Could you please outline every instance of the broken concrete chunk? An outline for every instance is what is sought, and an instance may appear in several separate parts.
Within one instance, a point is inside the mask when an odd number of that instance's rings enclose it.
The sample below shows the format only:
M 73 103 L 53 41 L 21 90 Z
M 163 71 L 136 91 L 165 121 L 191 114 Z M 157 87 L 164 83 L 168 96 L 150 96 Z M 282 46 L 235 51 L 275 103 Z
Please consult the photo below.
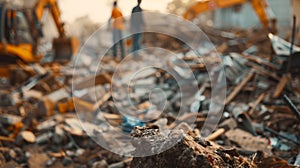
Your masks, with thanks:
M 64 126 L 64 130 L 72 134 L 73 135 L 81 136 L 83 135 L 83 131 L 82 128 L 81 123 L 78 119 L 72 118 L 68 119 L 66 119 L 65 122 L 67 125 Z
M 74 82 L 74 86 L 73 84 L 75 90 L 80 90 L 92 87 L 97 85 L 101 85 L 109 83 L 111 83 L 112 77 L 113 76 L 108 73 L 100 73 L 102 74 L 93 75 L 83 78 Z
M 45 98 L 46 98 L 50 101 L 54 103 L 56 103 L 61 100 L 65 98 L 69 98 L 70 95 L 68 91 L 64 88 L 60 89 L 51 93 L 51 94 L 45 96 Z
M 45 167 L 46 163 L 49 159 L 49 157 L 44 153 L 33 153 L 29 158 L 28 162 L 29 168 L 38 168 Z
M 268 139 L 262 138 L 263 137 L 254 136 L 247 132 L 240 129 L 233 129 L 235 130 L 230 130 L 225 133 L 229 140 L 239 144 L 240 147 L 245 150 L 250 151 L 256 152 L 257 150 L 262 151 L 268 154 L 272 154 L 271 149 L 272 149 L 269 143 Z
M 35 90 L 26 90 L 24 91 L 23 92 L 24 98 L 25 100 L 30 98 L 34 98 L 40 100 L 43 98 L 43 93 L 39 91 Z
M 55 128 L 55 132 L 53 136 L 53 141 L 57 144 L 58 144 L 62 143 L 65 137 L 64 131 L 62 125 L 57 125 Z
M 298 154 L 294 163 L 294 165 L 299 166 L 300 166 L 300 154 Z
M 108 166 L 107 162 L 104 160 L 100 160 L 102 161 L 98 161 L 94 163 L 92 168 L 107 168 Z
M 40 130 L 46 130 L 50 129 L 56 125 L 57 124 L 56 121 L 55 121 L 51 119 L 52 120 L 48 120 L 41 123 L 37 125 L 37 129 Z
M 32 132 L 28 131 L 22 131 L 20 134 L 23 139 L 27 142 L 31 143 L 35 143 L 36 141 L 36 137 Z
M 39 144 L 42 144 L 50 141 L 53 136 L 53 133 L 51 132 L 47 132 L 49 133 L 45 133 L 41 135 L 36 138 L 36 142 Z

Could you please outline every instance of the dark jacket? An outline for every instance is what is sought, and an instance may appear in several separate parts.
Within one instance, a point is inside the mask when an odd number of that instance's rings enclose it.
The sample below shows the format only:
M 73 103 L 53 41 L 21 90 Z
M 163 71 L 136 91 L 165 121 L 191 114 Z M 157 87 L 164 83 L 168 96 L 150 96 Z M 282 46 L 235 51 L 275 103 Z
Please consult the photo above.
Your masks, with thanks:
M 144 20 L 142 11 L 143 11 L 139 5 L 137 5 L 137 6 L 133 8 L 131 18 L 130 24 L 131 26 L 131 31 L 134 32 L 138 32 L 142 31 L 142 29 L 144 25 Z

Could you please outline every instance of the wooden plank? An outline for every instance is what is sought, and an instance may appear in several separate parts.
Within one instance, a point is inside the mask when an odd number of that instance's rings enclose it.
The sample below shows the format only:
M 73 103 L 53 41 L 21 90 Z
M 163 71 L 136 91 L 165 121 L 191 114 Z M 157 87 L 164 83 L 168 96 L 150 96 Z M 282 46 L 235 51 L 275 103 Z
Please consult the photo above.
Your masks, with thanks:
M 95 103 L 94 108 L 93 106 L 94 111 L 100 106 L 106 102 L 112 95 L 111 92 L 109 92 L 105 94 L 100 100 Z
M 292 116 L 294 114 L 288 106 L 281 106 L 271 105 L 273 106 L 268 106 L 268 109 L 277 113 L 291 114 Z M 300 110 L 300 108 L 297 109 Z
M 43 93 L 39 91 L 35 90 L 26 90 L 24 91 L 23 92 L 24 98 L 26 99 L 30 98 L 34 98 L 39 100 L 43 98 Z
M 8 152 L 12 150 L 11 148 L 1 147 L 0 146 L 0 151 L 3 152 Z
M 97 75 L 96 76 L 92 75 L 85 78 L 77 82 L 75 82 L 74 87 L 74 89 L 79 90 L 80 90 L 92 87 L 97 85 L 101 85 L 109 83 L 111 83 L 112 77 L 110 74 L 106 73 L 102 73 Z
M 122 116 L 117 114 L 113 114 L 105 113 L 104 112 L 102 113 L 105 119 L 112 120 L 118 120 L 122 119 Z
M 226 105 L 230 103 L 238 94 L 246 85 L 252 78 L 254 76 L 255 72 L 256 71 L 252 69 L 249 73 L 242 81 L 239 85 L 235 87 L 235 88 L 227 98 L 225 103 Z
M 216 48 L 217 52 L 222 53 L 224 53 L 228 48 L 228 46 L 226 42 L 223 43 Z
M 75 104 L 75 109 L 81 111 L 94 112 L 93 109 L 93 104 L 89 102 L 82 100 L 78 98 L 73 98 L 74 106 Z
M 12 138 L 8 137 L 0 136 L 0 141 L 6 141 L 10 142 L 14 142 L 16 141 Z
M 203 63 L 197 63 L 199 64 L 190 65 L 190 67 L 193 71 L 200 70 L 206 70 L 206 65 Z
M 21 61 L 17 61 L 18 66 L 23 69 L 23 70 L 27 72 L 33 76 L 36 74 L 34 70 L 31 66 L 27 65 Z
M 37 109 L 38 114 L 37 115 L 42 117 L 47 116 L 52 116 L 54 114 L 55 104 L 56 103 L 54 103 L 47 98 L 44 99 L 38 103 L 38 111 Z
M 111 96 L 111 92 L 109 92 L 104 95 L 103 96 L 101 99 L 94 103 L 89 102 L 82 100 L 78 98 L 73 98 L 73 101 L 75 105 L 76 109 L 76 110 L 80 110 L 89 112 L 93 112 L 97 110 L 97 108 L 106 102 Z
M 282 93 L 284 90 L 287 84 L 289 79 L 289 75 L 283 75 L 279 82 L 273 95 L 273 98 L 279 98 L 282 94 Z
M 257 106 L 258 105 L 260 104 L 267 94 L 266 93 L 262 93 L 255 102 L 252 106 L 250 112 L 249 110 L 249 115 L 253 115 L 253 113 L 254 113 Z
M 275 70 L 279 70 L 278 66 L 274 65 L 276 64 L 271 63 L 268 61 L 259 57 L 251 55 L 246 55 L 242 54 L 243 58 L 247 59 L 247 60 L 255 62 L 262 65 L 268 66 L 268 67 L 273 69 Z
M 211 141 L 215 140 L 216 139 L 225 133 L 227 131 L 223 128 L 221 128 L 219 129 L 207 137 L 206 140 Z
M 252 67 L 252 68 L 256 70 L 256 72 L 262 75 L 268 76 L 278 81 L 281 79 L 276 75 L 276 74 L 269 71 L 251 62 L 249 62 L 245 64 L 247 64 L 247 65 Z

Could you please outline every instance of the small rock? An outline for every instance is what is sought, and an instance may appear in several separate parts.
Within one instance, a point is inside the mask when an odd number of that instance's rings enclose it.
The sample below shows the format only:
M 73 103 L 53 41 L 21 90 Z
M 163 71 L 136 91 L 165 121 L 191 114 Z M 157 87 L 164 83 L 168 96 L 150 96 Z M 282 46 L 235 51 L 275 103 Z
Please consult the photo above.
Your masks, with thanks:
M 62 160 L 62 164 L 65 166 L 69 166 L 68 165 L 72 164 L 72 162 L 73 162 L 71 158 L 67 157 L 66 157 Z
M 36 141 L 38 144 L 42 144 L 47 142 L 51 140 L 50 139 L 53 137 L 53 133 L 52 132 L 49 132 L 45 133 L 37 137 Z
M 74 118 L 69 118 L 71 119 L 66 119 L 65 121 L 66 125 L 64 126 L 64 130 L 68 132 L 73 135 L 80 136 L 84 135 L 83 134 L 83 132 L 81 124 L 79 120 Z
M 37 129 L 40 130 L 46 130 L 51 128 L 55 126 L 56 124 L 56 122 L 52 120 L 48 120 L 46 121 L 45 121 L 37 125 Z
M 124 162 L 117 162 L 119 163 L 115 163 L 108 166 L 108 168 L 123 168 L 125 166 Z
M 14 150 L 10 150 L 9 152 L 9 156 L 12 158 L 16 158 L 17 156 L 16 152 Z
M 47 161 L 49 160 L 49 157 L 44 153 L 33 153 L 28 160 L 28 164 L 30 168 L 40 168 L 45 166 Z
M 77 149 L 75 154 L 76 156 L 80 156 L 86 151 L 83 149 Z
M 64 121 L 65 119 L 62 115 L 58 115 L 58 114 L 54 116 L 55 121 L 58 123 L 60 123 Z
M 66 150 L 65 152 L 67 156 L 72 157 L 76 156 L 75 155 L 75 152 L 72 150 Z
M 21 132 L 21 137 L 27 142 L 31 143 L 35 143 L 36 141 L 36 137 L 32 132 L 28 131 L 25 131 Z
M 52 166 L 56 160 L 56 159 L 57 158 L 53 157 L 46 162 L 46 166 Z
M 61 144 L 59 143 L 63 142 L 64 138 L 65 138 L 64 133 L 64 131 L 60 125 L 59 125 L 55 127 L 55 133 L 53 137 L 53 141 L 57 144 Z
M 93 168 L 107 168 L 108 166 L 107 162 L 105 160 L 101 160 L 101 161 L 96 162 L 93 164 Z

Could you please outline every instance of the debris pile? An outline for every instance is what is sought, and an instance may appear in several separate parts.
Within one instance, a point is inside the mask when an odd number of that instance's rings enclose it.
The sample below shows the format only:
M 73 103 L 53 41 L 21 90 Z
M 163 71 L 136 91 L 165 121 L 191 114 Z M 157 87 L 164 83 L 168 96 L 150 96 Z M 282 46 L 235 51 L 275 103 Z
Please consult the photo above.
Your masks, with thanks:
M 293 167 L 288 165 L 286 161 L 279 159 L 264 156 L 263 153 L 257 153 L 256 155 L 252 155 L 251 158 L 243 157 L 239 153 L 236 149 L 226 149 L 212 142 L 206 140 L 197 135 L 197 131 L 193 131 L 189 130 L 188 134 L 183 135 L 182 132 L 175 131 L 170 133 L 176 136 L 183 136 L 182 140 L 170 149 L 159 154 L 151 156 L 134 158 L 131 163 L 131 167 L 135 168 L 139 168 L 166 167 L 186 167 L 197 168 L 201 167 L 205 168 L 222 167 L 238 167 L 253 168 L 260 167 L 258 168 L 271 167 Z M 150 128 L 147 129 L 143 128 L 136 128 L 134 131 L 134 136 L 137 136 L 135 132 L 140 129 L 139 134 L 151 131 L 154 131 L 157 136 L 158 133 L 154 129 Z M 152 148 L 161 148 L 161 146 L 152 146 Z M 159 144 L 164 146 L 164 143 Z
M 257 31 L 237 32 L 227 32 L 204 28 L 204 30 L 216 44 L 217 51 L 223 60 L 219 60 L 213 52 L 204 48 L 199 49 L 199 53 L 203 54 L 207 60 L 197 56 L 182 44 L 180 40 L 161 35 L 154 36 L 146 33 L 144 44 L 148 46 L 155 46 L 159 45 L 163 48 L 176 49 L 178 58 L 184 60 L 198 83 L 196 102 L 185 101 L 182 105 L 180 87 L 188 90 L 192 85 L 185 86 L 177 83 L 175 78 L 165 70 L 152 68 L 137 76 L 129 86 L 131 102 L 120 92 L 113 92 L 114 87 L 121 91 L 124 86 L 124 79 L 114 83 L 113 76 L 126 78 L 129 72 L 123 71 L 114 75 L 115 69 L 121 61 L 107 56 L 103 57 L 101 70 L 98 69 L 97 54 L 91 51 L 90 56 L 84 56 L 73 75 L 74 66 L 70 64 L 63 65 L 55 63 L 26 65 L 20 62 L 16 65 L 5 66 L 1 65 L 0 96 L 0 167 L 121 167 L 266 167 L 295 167 L 300 164 L 300 115 L 299 111 L 300 83 L 298 58 L 282 54 L 282 50 L 290 50 L 282 47 L 284 42 L 276 36 Z M 131 152 L 138 150 L 145 150 L 156 151 L 167 144 L 161 130 L 169 130 L 169 136 L 182 138 L 175 146 L 159 154 L 142 158 L 132 158 L 114 154 L 101 147 L 91 139 L 87 130 L 92 130 L 94 137 L 98 133 L 105 135 L 109 130 L 108 124 L 112 125 L 119 131 L 131 135 L 134 143 L 129 147 Z M 206 69 L 207 64 L 213 65 L 219 61 L 223 62 L 227 83 L 227 95 L 224 112 L 216 130 L 206 138 L 201 137 L 200 133 L 209 113 L 211 93 L 211 82 Z M 152 57 L 159 55 L 163 58 L 165 54 L 160 50 L 154 50 L 150 48 L 142 53 L 139 60 L 128 61 L 127 69 L 141 69 L 139 62 L 145 60 L 151 62 Z M 179 76 L 186 76 L 191 75 L 177 59 L 162 61 Z M 135 106 L 127 113 L 136 117 L 132 118 L 118 112 L 118 102 L 122 107 Z M 185 124 L 191 118 L 196 118 L 193 123 L 194 129 L 175 129 Z M 148 92 L 144 89 L 150 87 L 158 88 L 150 102 Z M 153 137 L 154 142 L 158 141 L 163 143 L 139 142 L 143 136 Z M 181 108 L 188 112 L 181 116 L 177 113 Z M 118 143 L 115 135 L 107 139 L 114 139 L 110 143 Z M 167 100 L 168 104 L 161 104 L 162 100 Z M 116 93 L 119 99 L 113 100 Z M 140 148 L 146 145 L 149 149 Z M 166 95 L 160 95 L 162 90 Z M 146 120 L 150 122 L 140 122 Z

